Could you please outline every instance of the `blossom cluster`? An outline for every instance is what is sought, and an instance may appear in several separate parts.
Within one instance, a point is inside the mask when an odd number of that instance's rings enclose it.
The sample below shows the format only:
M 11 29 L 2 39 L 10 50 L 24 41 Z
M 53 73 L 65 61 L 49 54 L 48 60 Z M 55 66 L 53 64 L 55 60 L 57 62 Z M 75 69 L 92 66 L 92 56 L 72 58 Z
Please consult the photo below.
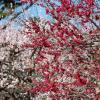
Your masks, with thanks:
M 46 14 L 48 14 L 52 17 L 54 21 L 52 22 L 49 21 L 43 22 L 43 26 L 40 26 L 38 20 L 32 20 L 29 25 L 30 25 L 31 29 L 28 30 L 27 34 L 31 39 L 31 43 L 27 43 L 22 46 L 28 48 L 33 48 L 33 52 L 32 59 L 34 65 L 33 68 L 35 71 L 35 77 L 33 74 L 32 82 L 35 86 L 29 90 L 31 92 L 37 95 L 40 93 L 48 93 L 49 97 L 53 99 L 54 100 L 66 100 L 77 99 L 77 100 L 81 99 L 88 100 L 92 99 L 97 100 L 99 98 L 100 91 L 98 87 L 100 80 L 100 54 L 99 41 L 100 37 L 99 35 L 100 31 L 99 27 L 94 21 L 94 20 L 90 18 L 94 15 L 95 11 L 95 9 L 98 9 L 96 3 L 92 0 L 82 0 L 77 4 L 73 3 L 73 0 L 58 0 L 60 3 L 60 5 L 57 4 L 48 0 L 45 2 L 38 2 L 38 0 L 34 2 L 46 9 Z M 75 20 L 75 22 L 79 22 L 79 25 L 82 27 L 77 27 L 74 22 L 70 22 L 73 21 Z M 91 27 L 87 27 L 90 23 Z

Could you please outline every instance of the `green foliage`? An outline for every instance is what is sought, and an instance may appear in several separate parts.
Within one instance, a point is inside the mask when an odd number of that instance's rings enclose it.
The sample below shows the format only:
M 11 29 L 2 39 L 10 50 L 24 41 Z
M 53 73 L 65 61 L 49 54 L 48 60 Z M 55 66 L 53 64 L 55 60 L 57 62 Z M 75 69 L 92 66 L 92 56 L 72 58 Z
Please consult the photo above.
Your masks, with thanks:
M 17 4 L 14 2 L 2 2 L 1 0 L 0 5 L 1 3 L 0 7 L 1 5 L 0 12 L 0 19 L 2 19 L 6 17 L 7 16 L 8 16 L 13 13 L 14 9 L 21 5 L 22 4 Z
M 0 18 L 3 18 L 7 16 L 8 14 L 8 13 L 1 11 L 0 12 Z

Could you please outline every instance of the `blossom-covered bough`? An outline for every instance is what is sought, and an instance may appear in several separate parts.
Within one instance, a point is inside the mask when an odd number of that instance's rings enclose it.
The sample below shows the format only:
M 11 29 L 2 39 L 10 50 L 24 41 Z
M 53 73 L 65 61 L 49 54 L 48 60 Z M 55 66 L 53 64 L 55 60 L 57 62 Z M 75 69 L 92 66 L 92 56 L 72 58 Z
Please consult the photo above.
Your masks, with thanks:
M 26 2 L 40 6 L 45 8 L 47 14 L 51 16 L 52 20 L 50 21 L 46 20 L 42 18 L 32 18 L 27 21 L 23 21 L 24 23 L 24 27 L 22 31 L 20 31 L 21 34 L 18 39 L 15 39 L 14 34 L 17 32 L 12 32 L 13 34 L 9 31 L 9 36 L 2 34 L 1 37 L 5 36 L 3 42 L 6 39 L 10 39 L 9 42 L 1 43 L 0 45 L 2 49 L 0 48 L 1 52 L 4 52 L 6 46 L 9 52 L 5 52 L 6 56 L 0 57 L 1 72 L 4 76 L 5 71 L 8 70 L 7 74 L 8 78 L 4 79 L 2 75 L 0 87 L 3 88 L 0 90 L 4 91 L 6 85 L 6 90 L 10 88 L 8 84 L 13 84 L 12 80 L 17 81 L 14 86 L 14 90 L 18 89 L 17 93 L 21 94 L 16 96 L 16 92 L 12 97 L 15 99 L 22 100 L 28 100 L 35 99 L 39 100 L 43 99 L 48 100 L 81 100 L 79 99 L 88 100 L 98 100 L 100 93 L 100 86 L 99 88 L 100 82 L 100 34 L 99 19 L 100 21 L 99 14 L 99 3 L 93 0 L 80 0 L 76 2 L 73 0 L 54 0 L 55 2 L 52 0 L 21 0 L 23 4 Z M 4 69 L 3 64 L 7 63 L 6 69 Z M 29 40 L 25 39 L 26 36 Z M 9 76 L 11 80 L 9 82 Z M 14 40 L 12 40 L 12 35 Z M 18 36 L 18 33 L 15 35 Z M 19 92 L 19 90 L 23 90 Z
M 23 0 L 21 1 L 25 3 L 26 1 L 31 3 L 36 4 L 46 9 L 46 14 L 49 14 L 52 18 L 53 22 L 51 21 L 47 21 L 46 23 L 47 27 L 45 26 L 41 27 L 37 21 L 34 21 L 30 22 L 29 26 L 35 31 L 35 33 L 29 30 L 30 31 L 25 33 L 31 38 L 31 43 L 26 43 L 22 46 L 28 48 L 34 48 L 33 53 L 32 60 L 34 65 L 35 75 L 36 73 L 35 77 L 33 74 L 32 82 L 35 86 L 29 90 L 31 93 L 36 94 L 36 96 L 40 95 L 41 93 L 45 93 L 48 95 L 46 99 L 47 100 L 48 98 L 52 100 L 78 100 L 82 99 L 87 100 L 93 99 L 94 100 L 98 100 L 100 92 L 99 86 L 100 82 L 100 34 L 99 19 L 100 21 L 99 14 L 99 6 L 98 2 L 97 2 L 93 0 L 82 0 L 75 2 L 73 1 L 75 0 L 54 0 L 54 2 L 51 0 L 42 1 L 36 0 Z

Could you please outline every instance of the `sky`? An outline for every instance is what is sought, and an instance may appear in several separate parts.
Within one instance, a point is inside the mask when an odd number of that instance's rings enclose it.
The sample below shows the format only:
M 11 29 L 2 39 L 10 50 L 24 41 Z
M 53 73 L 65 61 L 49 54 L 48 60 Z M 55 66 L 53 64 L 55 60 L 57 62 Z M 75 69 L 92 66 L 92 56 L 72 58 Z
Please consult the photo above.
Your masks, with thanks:
M 23 18 L 27 19 L 29 17 L 35 17 L 33 16 L 38 17 L 45 18 L 47 20 L 52 20 L 52 18 L 48 15 L 46 13 L 45 9 L 39 6 L 35 5 L 34 5 L 31 7 L 26 11 L 23 12 L 25 13 L 22 13 L 19 17 L 23 19 Z M 10 16 L 9 16 L 4 19 L 0 21 L 0 25 L 2 25 L 8 22 L 9 20 L 12 16 L 11 14 Z M 24 5 L 16 8 L 14 12 L 15 13 L 19 12 L 23 10 L 23 8 L 27 6 L 27 4 L 24 4 Z M 12 25 L 14 27 L 18 27 L 18 24 L 17 26 L 14 22 Z M 96 0 L 95 1 L 99 3 L 97 4 L 100 4 L 100 0 Z M 57 0 L 56 1 L 56 5 L 57 3 L 59 6 L 59 2 L 57 2 Z M 55 1 L 55 0 L 52 0 L 52 2 Z M 17 0 L 15 1 L 20 1 L 18 0 Z M 73 1 L 78 1 L 76 0 L 75 0 Z
M 48 14 L 47 16 L 46 13 L 45 9 L 39 6 L 35 5 L 31 6 L 28 10 L 24 11 L 25 12 L 19 15 L 21 16 L 17 16 L 22 19 L 24 19 L 22 18 L 26 19 L 30 17 L 39 17 L 44 18 L 48 20 L 48 19 L 51 20 L 51 18 Z M 21 11 L 23 11 L 23 10 L 27 5 L 28 4 L 25 5 L 24 3 L 24 5 L 16 8 L 14 12 L 14 13 L 9 16 L 8 16 L 0 21 L 0 25 L 5 25 L 3 24 L 8 23 L 9 19 L 13 16 L 13 14 L 17 13 Z M 11 25 L 15 27 L 20 27 L 18 25 L 16 26 L 16 23 L 15 23 Z

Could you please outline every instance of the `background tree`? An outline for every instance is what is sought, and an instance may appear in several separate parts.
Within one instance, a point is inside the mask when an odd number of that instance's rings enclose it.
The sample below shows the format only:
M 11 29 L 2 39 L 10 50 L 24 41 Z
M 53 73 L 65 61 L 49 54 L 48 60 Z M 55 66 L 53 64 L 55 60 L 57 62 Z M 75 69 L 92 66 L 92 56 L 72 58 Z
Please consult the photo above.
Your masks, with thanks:
M 29 69 L 31 69 L 32 66 L 31 59 L 30 60 L 32 51 L 31 49 L 27 50 L 24 49 L 20 47 L 20 43 L 21 44 L 23 43 L 21 42 L 30 41 L 26 38 L 28 37 L 24 37 L 23 39 L 24 34 L 23 36 L 20 29 L 20 32 L 15 30 L 10 27 L 9 26 L 9 30 L 8 28 L 5 30 L 0 30 L 0 100 L 16 100 L 14 99 L 23 100 L 30 100 L 35 96 L 32 94 L 27 92 L 26 89 L 27 89 L 33 85 L 31 82 L 31 77 Z M 24 38 L 24 41 L 23 40 Z

